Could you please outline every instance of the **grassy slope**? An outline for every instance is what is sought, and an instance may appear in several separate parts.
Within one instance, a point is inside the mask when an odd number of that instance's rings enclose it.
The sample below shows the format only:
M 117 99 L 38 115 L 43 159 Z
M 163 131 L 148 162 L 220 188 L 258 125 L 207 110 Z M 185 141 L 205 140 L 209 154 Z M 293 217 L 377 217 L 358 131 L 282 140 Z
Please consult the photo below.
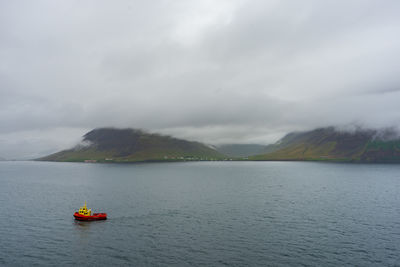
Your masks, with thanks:
M 182 158 L 199 160 L 222 159 L 224 156 L 215 150 L 197 142 L 191 142 L 170 137 L 155 134 L 151 134 L 136 130 L 130 129 L 121 129 L 104 128 L 100 129 L 96 129 L 88 133 L 84 137 L 84 141 L 92 143 L 89 146 L 66 150 L 56 153 L 40 159 L 50 161 L 68 161 L 77 162 L 90 159 L 99 161 L 126 162 L 155 161 L 161 161 L 182 160 Z
M 367 143 L 366 148 L 364 152 L 361 157 L 361 160 L 365 162 L 400 162 L 400 140 L 392 141 L 383 141 L 375 140 Z
M 286 136 L 278 143 L 268 147 L 266 153 L 249 158 L 255 160 L 307 160 L 330 161 L 374 162 L 400 162 L 400 140 L 390 141 L 380 141 L 374 139 L 376 132 L 372 131 L 358 131 L 354 133 L 337 132 L 332 128 L 324 128 L 308 132 L 302 133 L 293 133 Z

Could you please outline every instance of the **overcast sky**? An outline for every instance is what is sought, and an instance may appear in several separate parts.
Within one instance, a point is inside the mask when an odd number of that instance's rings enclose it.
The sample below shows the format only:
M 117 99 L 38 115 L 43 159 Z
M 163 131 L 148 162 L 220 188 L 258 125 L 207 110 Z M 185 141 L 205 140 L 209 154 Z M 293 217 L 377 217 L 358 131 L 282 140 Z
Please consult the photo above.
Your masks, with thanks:
M 400 0 L 355 1 L 351 0 L 257 1 L 231 0 L 111 1 L 87 0 L 41 1 L 0 0 L 0 158 L 25 158 L 48 154 L 73 145 L 79 141 L 82 135 L 93 128 L 107 126 L 140 128 L 212 144 L 229 143 L 272 143 L 289 131 L 304 130 L 331 125 L 344 126 L 356 124 L 366 127 L 400 126 Z

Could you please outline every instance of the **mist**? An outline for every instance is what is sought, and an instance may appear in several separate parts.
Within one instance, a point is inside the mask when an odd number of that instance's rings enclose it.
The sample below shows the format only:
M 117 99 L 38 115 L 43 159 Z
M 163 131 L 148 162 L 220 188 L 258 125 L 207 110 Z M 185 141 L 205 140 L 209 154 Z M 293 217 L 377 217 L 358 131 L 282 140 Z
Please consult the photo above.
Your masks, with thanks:
M 400 77 L 397 72 L 400 68 L 399 1 L 248 1 L 116 1 L 0 1 L 0 158 L 30 158 L 44 155 L 75 145 L 86 132 L 94 128 L 106 126 L 138 128 L 211 144 L 244 143 L 270 144 L 289 132 L 308 130 L 319 127 L 334 126 L 345 129 L 353 125 L 376 129 L 400 126 Z

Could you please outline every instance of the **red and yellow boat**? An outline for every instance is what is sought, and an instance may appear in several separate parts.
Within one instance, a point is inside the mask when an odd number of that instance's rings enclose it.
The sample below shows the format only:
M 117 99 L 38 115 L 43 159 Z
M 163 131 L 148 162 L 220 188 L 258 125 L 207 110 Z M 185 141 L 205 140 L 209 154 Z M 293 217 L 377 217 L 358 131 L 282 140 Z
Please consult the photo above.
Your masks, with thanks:
M 107 218 L 107 214 L 105 213 L 92 213 L 91 209 L 87 209 L 86 202 L 85 200 L 85 205 L 81 207 L 80 208 L 78 212 L 75 212 L 73 216 L 74 216 L 76 220 L 85 221 L 102 220 L 106 220 Z

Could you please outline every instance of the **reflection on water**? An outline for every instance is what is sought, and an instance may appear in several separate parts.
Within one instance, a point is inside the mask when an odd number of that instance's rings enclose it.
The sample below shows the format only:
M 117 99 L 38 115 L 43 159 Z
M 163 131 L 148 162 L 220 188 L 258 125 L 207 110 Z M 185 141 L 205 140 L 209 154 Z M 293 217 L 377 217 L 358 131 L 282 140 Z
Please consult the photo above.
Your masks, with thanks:
M 91 224 L 93 222 L 85 222 L 74 220 L 74 224 L 76 231 L 78 231 L 79 234 L 84 233 L 89 233 Z
M 94 224 L 101 223 L 106 223 L 107 221 L 107 220 L 91 221 L 84 221 L 74 220 L 74 222 L 75 226 L 79 228 L 79 229 L 83 229 L 88 228 L 88 230 L 90 226 Z

